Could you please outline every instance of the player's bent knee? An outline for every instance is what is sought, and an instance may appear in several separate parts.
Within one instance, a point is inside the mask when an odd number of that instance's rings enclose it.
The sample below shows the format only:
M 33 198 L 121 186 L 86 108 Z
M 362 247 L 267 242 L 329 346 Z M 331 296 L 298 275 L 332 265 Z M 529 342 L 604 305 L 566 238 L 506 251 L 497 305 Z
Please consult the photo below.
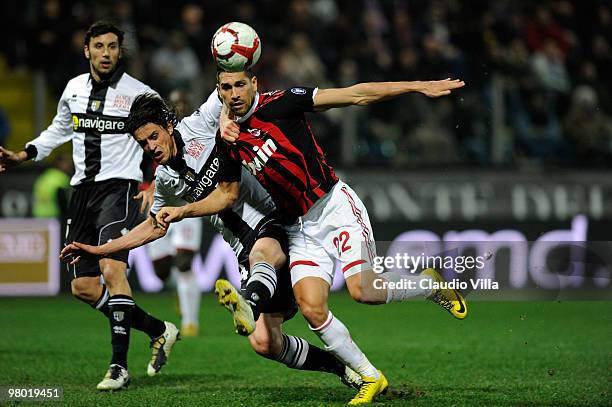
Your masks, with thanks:
M 190 251 L 182 251 L 177 253 L 174 259 L 174 263 L 177 268 L 180 272 L 186 272 L 191 270 L 192 262 L 194 255 L 194 253 Z
M 99 281 L 97 284 L 92 280 L 80 278 L 77 278 L 71 281 L 71 291 L 73 296 L 80 300 L 91 303 L 96 302 L 98 294 Z
M 300 306 L 300 310 L 304 317 L 309 323 L 311 327 L 315 328 L 321 326 L 326 321 L 328 316 L 328 312 L 327 308 L 328 307 L 301 303 Z
M 254 246 L 249 254 L 249 262 L 251 265 L 259 262 L 265 262 L 278 269 L 287 261 L 286 256 L 278 242 L 273 239 L 268 238 L 265 240 L 258 240 L 255 246 Z

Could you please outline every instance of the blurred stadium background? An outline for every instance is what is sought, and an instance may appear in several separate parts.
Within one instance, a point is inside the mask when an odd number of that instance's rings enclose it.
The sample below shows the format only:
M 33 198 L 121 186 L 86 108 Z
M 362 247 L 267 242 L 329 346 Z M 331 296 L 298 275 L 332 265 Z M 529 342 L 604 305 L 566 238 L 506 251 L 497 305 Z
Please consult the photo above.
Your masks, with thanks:
M 89 69 L 82 52 L 84 30 L 97 18 L 113 19 L 127 34 L 127 71 L 166 96 L 172 88 L 189 90 L 194 107 L 214 88 L 214 70 L 209 48 L 212 33 L 226 21 L 242 21 L 254 26 L 263 42 L 262 58 L 254 70 L 264 91 L 295 85 L 333 87 L 368 81 L 462 78 L 468 85 L 453 96 L 432 101 L 420 95 L 409 95 L 367 108 L 348 108 L 311 116 L 315 130 L 332 163 L 366 203 L 378 241 L 391 241 L 402 235 L 408 240 L 448 241 L 466 239 L 477 245 L 510 235 L 531 244 L 515 268 L 503 255 L 494 268 L 495 277 L 507 288 L 537 290 L 536 298 L 551 300 L 573 295 L 585 299 L 611 299 L 609 234 L 612 229 L 612 75 L 612 10 L 610 0 L 491 1 L 479 0 L 312 0 L 216 2 L 26 0 L 0 3 L 5 22 L 0 25 L 0 144 L 16 151 L 50 123 L 66 80 Z M 57 261 L 61 221 L 29 219 L 50 215 L 36 212 L 33 193 L 36 181 L 48 168 L 60 168 L 71 147 L 65 145 L 45 164 L 28 164 L 0 176 L 0 295 L 68 293 L 68 280 Z M 207 229 L 197 267 L 200 285 L 207 292 L 218 275 L 232 274 L 230 258 L 220 239 Z M 587 329 L 611 334 L 610 301 L 594 307 L 602 310 L 602 318 L 580 321 L 580 313 L 539 311 L 543 322 L 549 314 L 559 324 L 566 314 L 575 316 L 568 333 Z M 145 252 L 135 251 L 130 279 L 136 289 L 161 290 Z M 525 404 L 611 404 L 605 383 L 597 383 L 585 398 L 535 399 L 525 398 Z M 590 254 L 565 248 L 544 263 L 533 255 L 538 239 L 590 243 Z M 610 335 L 602 335 L 591 356 L 566 367 L 566 372 L 603 359 L 596 372 L 609 377 Z M 551 327 L 543 323 L 532 327 L 542 334 Z M 518 318 L 509 307 L 501 318 Z M 5 307 L 20 306 L 11 300 L 0 300 Z M 490 404 L 503 404 L 504 400 L 482 398 Z M 468 404 L 472 393 L 466 393 L 459 404 Z M 57 204 L 60 209 L 65 198 L 61 193 Z

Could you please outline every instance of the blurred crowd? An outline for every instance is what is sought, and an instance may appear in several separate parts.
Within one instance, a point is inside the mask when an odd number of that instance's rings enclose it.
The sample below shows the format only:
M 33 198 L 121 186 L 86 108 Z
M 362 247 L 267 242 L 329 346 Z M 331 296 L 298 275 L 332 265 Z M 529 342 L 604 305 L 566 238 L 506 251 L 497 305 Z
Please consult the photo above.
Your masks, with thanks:
M 263 52 L 255 71 L 263 91 L 298 85 L 328 87 L 345 86 L 364 81 L 411 80 L 462 78 L 468 85 L 454 96 L 431 101 L 421 95 L 410 95 L 366 108 L 350 108 L 317 115 L 314 125 L 333 163 L 360 166 L 419 167 L 506 167 L 537 166 L 608 167 L 612 157 L 612 14 L 609 0 L 552 1 L 503 0 L 288 0 L 171 2 L 143 0 L 93 1 L 27 0 L 0 4 L 3 16 L 16 16 L 2 26 L 0 51 L 13 69 L 43 70 L 53 92 L 59 94 L 68 78 L 88 70 L 82 52 L 84 29 L 97 18 L 112 18 L 127 34 L 126 42 L 128 71 L 165 95 L 172 89 L 181 88 L 190 91 L 195 106 L 214 87 L 214 70 L 209 47 L 213 32 L 226 21 L 243 21 L 253 26 L 262 38 Z M 343 148 L 340 139 L 348 134 L 353 142 Z

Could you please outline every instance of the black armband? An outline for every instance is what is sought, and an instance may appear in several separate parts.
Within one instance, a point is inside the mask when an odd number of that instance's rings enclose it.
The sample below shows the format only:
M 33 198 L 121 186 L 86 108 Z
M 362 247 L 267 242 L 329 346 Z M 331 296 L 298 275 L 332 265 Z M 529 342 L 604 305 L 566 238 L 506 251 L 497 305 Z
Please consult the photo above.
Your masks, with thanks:
M 36 146 L 32 144 L 30 144 L 25 148 L 24 152 L 25 151 L 27 155 L 27 160 L 30 160 L 34 158 L 38 155 L 38 152 Z

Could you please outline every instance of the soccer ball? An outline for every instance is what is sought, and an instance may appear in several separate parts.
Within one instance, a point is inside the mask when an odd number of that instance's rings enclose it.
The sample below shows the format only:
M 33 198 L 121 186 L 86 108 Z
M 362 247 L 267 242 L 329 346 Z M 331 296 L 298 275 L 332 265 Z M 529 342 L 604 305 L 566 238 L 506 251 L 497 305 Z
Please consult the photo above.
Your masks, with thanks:
M 238 22 L 231 22 L 224 25 L 217 30 L 212 39 L 211 46 L 211 51 L 216 63 L 221 70 L 232 72 L 237 72 L 249 69 L 258 61 L 261 53 L 261 43 L 257 34 L 253 28 L 246 24 Z

